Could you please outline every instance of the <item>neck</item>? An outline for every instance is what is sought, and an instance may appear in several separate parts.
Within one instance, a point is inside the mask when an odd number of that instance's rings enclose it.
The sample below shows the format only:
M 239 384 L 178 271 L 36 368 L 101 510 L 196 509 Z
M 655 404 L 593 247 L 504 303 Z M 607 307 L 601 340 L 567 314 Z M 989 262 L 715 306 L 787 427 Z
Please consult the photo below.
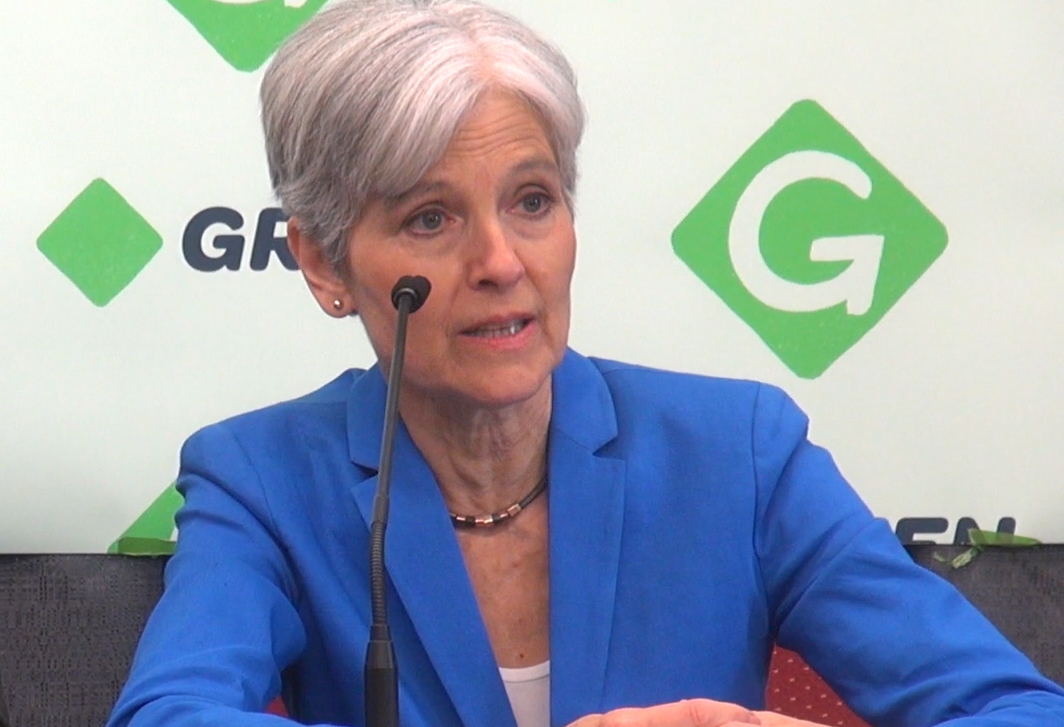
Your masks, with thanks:
M 483 514 L 501 509 L 524 497 L 546 474 L 547 438 L 551 409 L 551 387 L 549 381 L 529 400 L 503 408 L 491 409 L 441 400 L 423 401 L 412 395 L 408 400 L 405 389 L 400 404 L 400 412 L 412 439 L 422 453 L 436 477 L 448 508 L 463 514 Z

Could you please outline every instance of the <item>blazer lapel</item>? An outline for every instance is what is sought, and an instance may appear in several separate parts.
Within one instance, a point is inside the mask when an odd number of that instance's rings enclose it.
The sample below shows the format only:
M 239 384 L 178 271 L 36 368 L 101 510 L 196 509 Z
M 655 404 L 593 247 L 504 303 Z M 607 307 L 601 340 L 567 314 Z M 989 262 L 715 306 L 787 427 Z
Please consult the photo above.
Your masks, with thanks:
M 603 691 L 614 608 L 623 519 L 625 462 L 596 455 L 596 451 L 616 437 L 617 427 L 612 398 L 598 369 L 589 361 L 570 352 L 554 376 L 554 404 L 550 442 L 550 528 L 551 724 L 557 726 L 566 725 L 582 716 L 601 711 Z
M 596 454 L 618 434 L 612 397 L 599 370 L 589 360 L 569 351 L 553 376 L 553 407 L 549 448 L 551 724 L 565 725 L 586 714 L 601 711 L 614 607 L 623 522 L 625 462 Z M 450 520 L 431 471 L 402 424 L 396 438 L 386 556 L 387 571 L 397 594 L 464 727 L 516 727 Z M 371 471 L 377 471 L 386 386 L 382 374 L 376 366 L 365 373 L 353 387 L 348 410 L 349 448 L 353 462 Z M 372 505 L 378 479 L 373 476 L 351 488 L 367 528 L 372 521 Z
M 465 727 L 516 727 L 454 531 L 432 472 L 400 422 L 394 453 L 389 517 L 385 551 L 388 576 L 424 650 Z M 353 461 L 369 470 L 377 470 L 386 385 L 377 367 L 372 368 L 355 385 L 349 405 L 349 443 Z M 375 475 L 351 488 L 368 530 L 371 523 L 377 480 Z M 429 723 L 442 724 L 441 715 L 425 715 Z M 403 682 L 402 655 L 398 669 Z

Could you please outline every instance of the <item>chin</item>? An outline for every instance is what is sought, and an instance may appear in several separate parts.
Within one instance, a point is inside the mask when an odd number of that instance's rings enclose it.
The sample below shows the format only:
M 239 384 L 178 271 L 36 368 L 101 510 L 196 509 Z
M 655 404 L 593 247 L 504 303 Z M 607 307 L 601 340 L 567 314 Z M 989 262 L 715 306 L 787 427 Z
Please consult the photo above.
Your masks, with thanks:
M 525 403 L 534 399 L 549 387 L 554 366 L 545 361 L 537 366 L 506 366 L 477 372 L 465 382 L 463 398 L 476 405 L 489 409 L 500 409 Z
M 550 378 L 549 374 L 544 378 L 535 381 L 495 380 L 487 387 L 479 387 L 467 398 L 479 406 L 488 409 L 501 409 L 526 403 L 534 398 L 550 385 Z

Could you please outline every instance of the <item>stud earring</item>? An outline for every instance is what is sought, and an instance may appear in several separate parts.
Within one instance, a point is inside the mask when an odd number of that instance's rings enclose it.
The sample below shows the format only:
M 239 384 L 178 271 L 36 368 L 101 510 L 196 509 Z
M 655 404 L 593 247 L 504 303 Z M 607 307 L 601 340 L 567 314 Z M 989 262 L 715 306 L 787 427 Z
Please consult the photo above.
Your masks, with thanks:
M 338 312 L 342 310 L 343 306 L 343 302 L 338 299 L 334 299 L 332 305 L 334 309 Z

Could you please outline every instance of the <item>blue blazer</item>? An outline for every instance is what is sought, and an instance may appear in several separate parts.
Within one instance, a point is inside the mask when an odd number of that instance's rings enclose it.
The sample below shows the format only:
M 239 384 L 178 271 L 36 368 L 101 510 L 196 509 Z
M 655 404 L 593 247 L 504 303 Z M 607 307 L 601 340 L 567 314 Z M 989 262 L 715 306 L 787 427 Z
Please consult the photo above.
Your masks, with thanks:
M 761 708 L 772 643 L 798 651 L 872 724 L 974 727 L 1064 724 L 1064 692 L 1041 676 L 952 587 L 911 562 L 886 523 L 873 517 L 837 471 L 828 453 L 806 441 L 806 419 L 786 396 L 773 387 L 658 371 L 583 357 L 570 351 L 553 376 L 554 406 L 549 437 L 551 723 L 560 727 L 588 713 L 702 696 Z M 147 626 L 111 726 L 269 725 L 280 719 L 258 713 L 282 690 L 292 715 L 307 724 L 361 724 L 363 715 L 362 668 L 370 618 L 367 552 L 386 390 L 382 374 L 375 369 L 349 372 L 311 395 L 207 427 L 185 443 L 179 486 L 187 501 L 180 513 L 178 549 L 167 569 L 165 593 Z M 396 444 L 387 550 L 389 612 L 400 666 L 400 711 L 406 727 L 515 727 L 512 715 L 455 536 L 433 474 L 402 426 Z

